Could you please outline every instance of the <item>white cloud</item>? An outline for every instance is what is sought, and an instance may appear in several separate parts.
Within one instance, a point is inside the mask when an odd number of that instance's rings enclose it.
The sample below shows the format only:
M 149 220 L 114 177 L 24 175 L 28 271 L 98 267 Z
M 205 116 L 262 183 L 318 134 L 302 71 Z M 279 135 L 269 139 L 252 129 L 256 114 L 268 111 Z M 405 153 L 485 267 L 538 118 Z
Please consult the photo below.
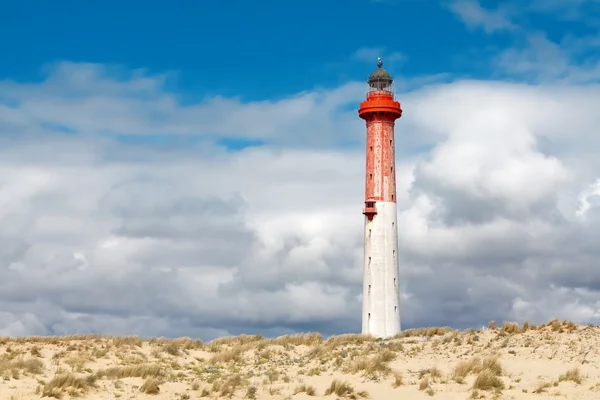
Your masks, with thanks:
M 600 61 L 594 53 L 589 53 L 600 41 L 598 37 L 591 36 L 585 37 L 575 37 L 567 35 L 559 42 L 550 41 L 545 34 L 540 32 L 534 32 L 526 35 L 523 43 L 502 52 L 492 60 L 496 68 L 513 76 L 523 77 L 538 82 L 548 81 L 575 84 L 598 82 L 600 78 Z
M 36 84 L 0 82 L 5 104 L 0 119 L 0 263 L 0 300 L 3 304 L 0 334 L 78 333 L 87 331 L 211 337 L 238 332 L 276 334 L 300 330 L 319 330 L 328 333 L 359 330 L 362 249 L 363 149 L 359 146 L 338 148 L 350 135 L 354 144 L 364 140 L 364 123 L 347 106 L 361 101 L 364 87 L 353 82 L 331 91 L 308 92 L 276 102 L 243 103 L 235 99 L 216 99 L 184 106 L 161 88 L 162 79 L 141 74 L 115 80 L 109 70 L 96 66 L 68 64 L 55 69 L 49 80 Z M 528 85 L 467 81 L 427 87 L 399 95 L 405 112 L 398 124 L 398 186 L 404 325 L 480 326 L 490 319 L 546 319 L 554 315 L 597 323 L 600 276 L 595 267 L 600 222 L 594 184 L 600 176 L 598 114 L 593 105 L 600 103 L 598 86 Z M 130 145 L 97 134 L 105 129 L 115 133 L 193 135 L 206 139 L 198 144 Z M 229 152 L 211 142 L 216 133 L 271 141 L 271 145 Z M 50 129 L 48 122 L 78 131 L 66 136 Z M 419 154 L 410 151 L 415 148 L 428 148 Z
M 482 28 L 486 33 L 490 33 L 498 31 L 513 30 L 517 27 L 511 22 L 508 7 L 499 7 L 496 9 L 487 9 L 482 7 L 478 0 L 454 0 L 448 4 L 448 8 L 454 13 L 470 28 Z

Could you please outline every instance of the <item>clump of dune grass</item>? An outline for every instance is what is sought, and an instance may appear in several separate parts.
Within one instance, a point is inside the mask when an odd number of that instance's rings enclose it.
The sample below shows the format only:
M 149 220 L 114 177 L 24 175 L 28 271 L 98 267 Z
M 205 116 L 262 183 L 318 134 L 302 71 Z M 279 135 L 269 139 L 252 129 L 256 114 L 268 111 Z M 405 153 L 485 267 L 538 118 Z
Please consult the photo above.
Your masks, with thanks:
M 501 378 L 499 378 L 493 370 L 489 369 L 482 369 L 477 376 L 473 385 L 473 389 L 484 390 L 493 390 L 491 389 L 499 390 L 503 390 L 505 387 L 504 383 Z
M 179 356 L 182 351 L 186 351 L 192 349 L 200 349 L 203 345 L 202 341 L 189 338 L 190 337 L 182 337 L 168 340 L 164 340 L 161 344 L 162 350 L 169 354 L 173 356 Z
M 442 373 L 437 367 L 434 367 L 425 369 L 419 371 L 419 379 L 428 376 L 432 379 L 434 380 L 442 377 Z
M 23 371 L 27 373 L 35 374 L 39 374 L 43 372 L 44 368 L 44 363 L 40 360 L 36 358 L 16 358 L 11 360 L 7 359 L 0 359 L 0 374 L 4 374 L 10 371 Z
M 160 392 L 160 388 L 161 380 L 158 379 L 154 377 L 149 377 L 144 381 L 139 390 L 143 393 L 152 395 L 157 394 Z
M 229 346 L 252 345 L 256 345 L 265 340 L 262 335 L 248 335 L 244 334 L 237 336 L 229 336 L 217 338 L 213 340 L 206 345 L 206 350 L 213 352 L 217 352 L 221 351 L 223 347 Z
M 37 345 L 33 345 L 30 350 L 30 354 L 35 357 L 42 357 L 41 350 L 39 346 Z
M 62 398 L 64 393 L 68 393 L 72 396 L 82 395 L 95 386 L 96 377 L 94 375 L 90 375 L 83 377 L 70 373 L 62 373 L 57 375 L 56 375 L 48 382 L 44 386 L 42 390 L 42 397 Z
M 558 382 L 569 381 L 575 382 L 577 384 L 581 384 L 583 379 L 580 372 L 579 368 L 574 368 L 567 371 L 563 374 L 559 376 L 558 381 Z
M 533 393 L 538 394 L 540 394 L 546 392 L 546 389 L 552 387 L 552 384 L 548 382 L 542 382 L 537 385 L 537 386 L 533 391 Z
M 460 361 L 455 367 L 452 372 L 452 378 L 458 383 L 463 383 L 466 377 L 471 374 L 480 374 L 482 371 L 487 370 L 495 376 L 500 376 L 503 371 L 497 356 L 489 356 L 482 359 L 478 357 L 474 357 L 469 360 Z
M 137 365 L 120 366 L 110 367 L 106 369 L 98 371 L 96 374 L 98 378 L 120 379 L 132 377 L 138 377 L 143 379 L 153 377 L 161 377 L 164 372 L 160 365 L 156 364 L 135 364 Z
M 324 344 L 329 349 L 346 346 L 353 345 L 361 345 L 365 343 L 374 342 L 378 340 L 372 336 L 361 334 L 342 334 L 344 335 L 333 336 L 328 339 Z
M 388 365 L 388 363 L 396 359 L 397 355 L 390 350 L 384 349 L 372 356 L 361 356 L 352 361 L 347 370 L 349 372 L 353 374 L 361 372 L 366 375 L 372 375 L 376 373 L 381 373 L 386 375 L 391 371 Z
M 553 332 L 563 333 L 563 324 L 560 320 L 556 319 L 554 319 L 544 325 L 547 327 L 550 327 Z
M 317 346 L 323 342 L 323 336 L 319 333 L 306 333 L 302 334 L 298 334 L 286 335 L 282 336 L 266 341 L 266 344 L 273 345 L 290 346 Z
M 393 337 L 395 338 L 420 337 L 425 337 L 442 336 L 451 332 L 451 327 L 431 327 L 429 328 L 421 328 L 411 329 L 405 330 Z
M 517 334 L 522 332 L 522 330 L 520 327 L 518 323 L 505 321 L 502 327 L 501 332 L 508 334 Z
M 64 363 L 70 366 L 73 372 L 81 372 L 85 366 L 85 365 L 89 360 L 86 359 L 82 357 L 75 356 L 67 359 Z
M 331 383 L 329 388 L 325 392 L 325 396 L 332 395 L 336 395 L 340 397 L 352 399 L 363 398 L 368 398 L 369 394 L 364 391 L 356 392 L 353 386 L 349 383 L 345 381 L 334 379 Z
M 403 385 L 403 375 L 400 373 L 395 373 L 394 376 L 394 380 L 392 384 L 393 388 L 397 388 Z
M 295 395 L 299 393 L 305 393 L 309 396 L 315 396 L 316 394 L 316 390 L 313 386 L 304 384 L 297 386 L 294 391 L 294 395 Z
M 217 380 L 213 382 L 212 391 L 214 393 L 218 393 L 222 397 L 226 397 L 230 398 L 233 397 L 236 391 L 248 383 L 240 374 L 234 374 L 222 380 Z
M 218 352 L 210 360 L 210 364 L 224 363 L 239 362 L 242 358 L 242 354 L 248 349 L 243 346 L 239 346 L 241 347 L 236 347 Z
M 255 400 L 257 397 L 258 390 L 256 386 L 249 386 L 246 392 L 245 398 L 252 400 Z
M 143 343 L 143 340 L 138 336 L 120 336 L 115 337 L 111 337 L 110 342 L 114 347 L 119 348 L 127 346 L 132 346 L 141 347 Z

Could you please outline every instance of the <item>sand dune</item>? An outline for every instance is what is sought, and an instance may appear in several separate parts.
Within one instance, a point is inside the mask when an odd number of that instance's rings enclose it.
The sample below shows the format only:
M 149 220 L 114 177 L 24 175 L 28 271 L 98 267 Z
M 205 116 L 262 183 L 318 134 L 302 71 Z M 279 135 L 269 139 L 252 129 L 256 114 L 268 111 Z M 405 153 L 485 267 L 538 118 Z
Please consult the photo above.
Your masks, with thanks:
M 383 342 L 359 335 L 341 335 L 324 341 L 319 334 L 306 334 L 267 339 L 257 336 L 225 337 L 205 344 L 188 338 L 142 340 L 137 337 L 111 337 L 93 336 L 0 338 L 0 399 L 20 400 L 45 398 L 122 399 L 300 399 L 430 399 L 531 399 L 552 396 L 574 399 L 600 399 L 600 379 L 599 360 L 600 328 L 555 320 L 539 327 L 509 323 L 479 331 L 454 331 L 447 328 L 433 328 L 405 331 L 398 337 Z

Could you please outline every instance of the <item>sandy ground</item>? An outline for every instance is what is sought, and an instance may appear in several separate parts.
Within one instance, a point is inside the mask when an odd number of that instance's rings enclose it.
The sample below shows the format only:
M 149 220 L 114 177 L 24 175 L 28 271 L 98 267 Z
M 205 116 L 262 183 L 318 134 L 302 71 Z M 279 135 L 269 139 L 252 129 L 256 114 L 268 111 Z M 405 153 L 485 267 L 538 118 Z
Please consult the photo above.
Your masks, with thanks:
M 0 338 L 0 399 L 15 400 L 50 398 L 183 400 L 188 399 L 390 399 L 528 399 L 551 397 L 574 399 L 600 399 L 600 378 L 599 361 L 600 327 L 582 326 L 556 320 L 538 327 L 510 323 L 484 330 L 458 332 L 443 327 L 406 331 L 399 337 L 382 341 L 358 335 L 335 336 L 324 342 L 319 334 L 293 335 L 272 339 L 250 336 L 221 338 L 206 344 L 187 338 L 142 340 L 136 337 L 103 337 L 99 336 Z

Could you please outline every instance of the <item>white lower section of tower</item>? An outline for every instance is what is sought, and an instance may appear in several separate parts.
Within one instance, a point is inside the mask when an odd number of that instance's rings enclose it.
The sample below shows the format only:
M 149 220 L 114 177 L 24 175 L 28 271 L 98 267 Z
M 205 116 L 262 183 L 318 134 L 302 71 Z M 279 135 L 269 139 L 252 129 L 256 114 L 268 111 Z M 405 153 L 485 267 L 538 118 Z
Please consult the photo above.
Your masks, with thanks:
M 364 269 L 363 295 L 362 333 L 381 338 L 392 337 L 400 332 L 399 276 L 397 218 L 397 205 L 393 202 L 376 202 L 377 213 L 370 222 L 365 215 Z

